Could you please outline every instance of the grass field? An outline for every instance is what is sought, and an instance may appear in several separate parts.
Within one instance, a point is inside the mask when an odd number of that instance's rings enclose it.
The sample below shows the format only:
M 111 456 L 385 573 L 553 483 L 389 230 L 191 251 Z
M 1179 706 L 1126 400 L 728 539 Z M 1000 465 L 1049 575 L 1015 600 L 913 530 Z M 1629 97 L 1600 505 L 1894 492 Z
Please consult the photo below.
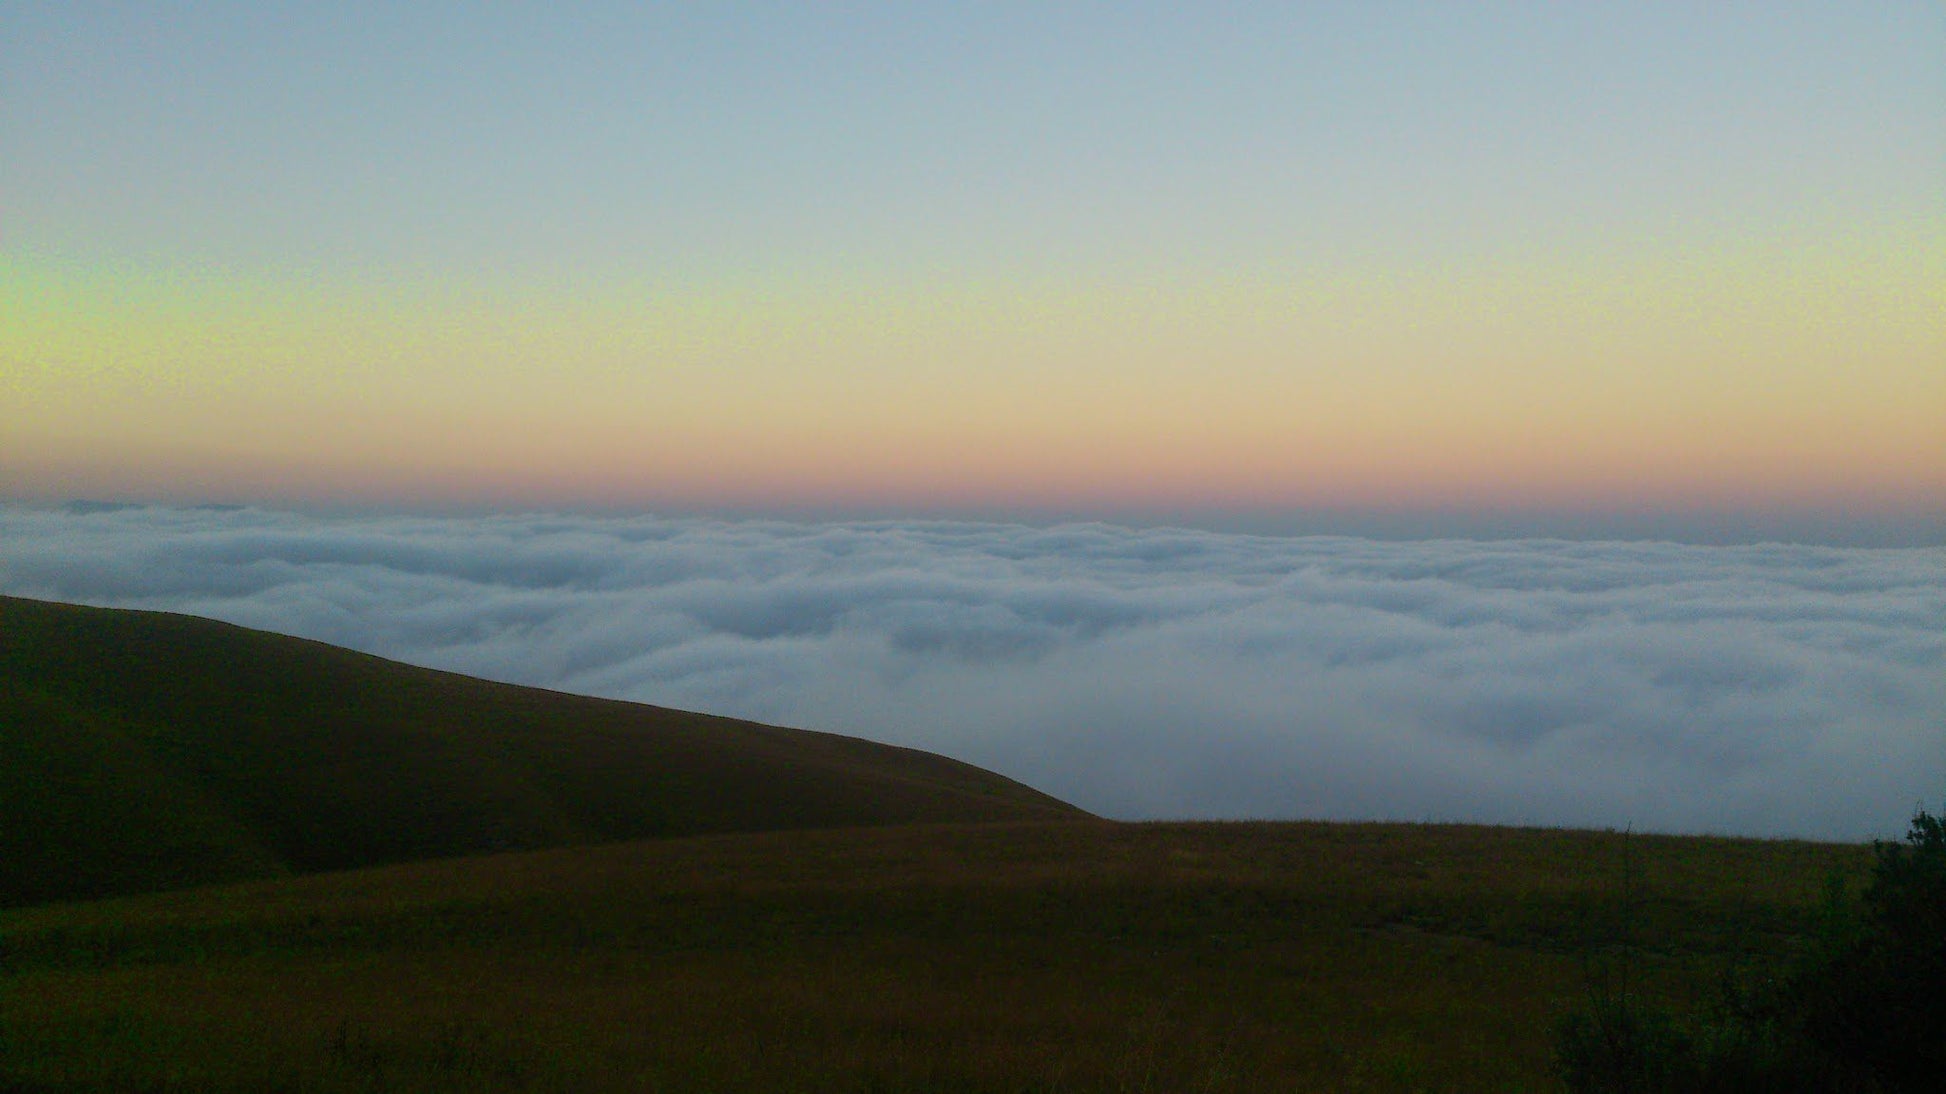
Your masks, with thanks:
M 1867 847 L 1448 826 L 1292 824 L 1122 824 L 1083 822 L 898 827 L 707 836 L 447 860 L 0 913 L 0 1089 L 967 1091 L 1551 1090 L 1549 1023 L 1626 963 L 1633 990 L 1683 1007 L 1706 1000 L 1727 963 L 1787 954 L 1810 931 L 1827 878 L 1862 879 Z

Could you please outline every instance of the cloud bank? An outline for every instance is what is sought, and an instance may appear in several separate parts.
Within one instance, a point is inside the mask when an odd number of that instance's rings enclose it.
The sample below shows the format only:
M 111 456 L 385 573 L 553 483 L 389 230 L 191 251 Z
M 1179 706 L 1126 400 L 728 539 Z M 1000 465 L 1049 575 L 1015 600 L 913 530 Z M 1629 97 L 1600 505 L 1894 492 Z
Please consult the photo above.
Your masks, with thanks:
M 137 508 L 84 511 L 0 508 L 0 590 L 15 595 L 200 614 L 489 678 L 840 732 L 943 752 L 1002 772 L 1107 816 L 1454 820 L 1844 838 L 1899 835 L 1913 808 L 1946 796 L 1946 550 L 1547 541 L 1471 542 L 1259 537 L 1187 530 L 901 521 L 814 523 L 529 515 L 476 518 L 320 517 L 268 511 Z

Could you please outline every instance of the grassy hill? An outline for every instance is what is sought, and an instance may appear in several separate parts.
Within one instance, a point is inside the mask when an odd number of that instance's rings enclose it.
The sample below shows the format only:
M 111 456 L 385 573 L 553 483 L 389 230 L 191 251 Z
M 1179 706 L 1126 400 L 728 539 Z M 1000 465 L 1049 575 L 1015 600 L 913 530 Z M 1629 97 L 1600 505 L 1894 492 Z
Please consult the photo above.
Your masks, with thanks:
M 1167 1091 L 1553 1089 L 1548 1032 L 1555 1015 L 1617 985 L 1678 1010 L 1706 1005 L 1726 967 L 1789 955 L 1816 933 L 1827 882 L 1855 887 L 1871 856 L 1864 846 L 1450 826 L 1291 824 L 1113 824 L 1000 777 L 938 756 L 835 736 L 500 685 L 190 617 L 0 598 L 0 907 L 0 1006 L 0 1090 L 252 1090 Z
M 0 907 L 502 850 L 565 846 L 652 836 L 917 823 L 1079 818 L 1083 812 L 1001 776 L 936 755 L 844 737 L 494 683 L 397 663 L 339 648 L 182 615 L 97 608 L 0 597 Z
M 711 836 L 460 858 L 0 913 L 0 1089 L 116 1090 L 1229 1091 L 1551 1090 L 1549 1028 L 1555 1016 L 1626 973 L 1634 996 L 1685 1008 L 1707 1004 L 1726 965 L 1789 953 L 1815 931 L 1826 878 L 1858 882 L 1871 857 L 1863 846 L 1446 826 L 1301 824 L 1119 824 L 1098 822 L 915 826 Z

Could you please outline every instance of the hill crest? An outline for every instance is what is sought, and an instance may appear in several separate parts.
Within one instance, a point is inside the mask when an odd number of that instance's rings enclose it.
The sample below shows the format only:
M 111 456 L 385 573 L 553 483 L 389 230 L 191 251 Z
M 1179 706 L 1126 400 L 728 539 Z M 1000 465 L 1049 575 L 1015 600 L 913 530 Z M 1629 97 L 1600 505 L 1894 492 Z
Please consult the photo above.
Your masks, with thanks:
M 0 597 L 0 864 L 0 907 L 502 850 L 558 847 L 655 836 L 920 823 L 1079 819 L 1089 814 L 995 773 L 935 754 L 848 737 L 482 680 L 192 616 Z

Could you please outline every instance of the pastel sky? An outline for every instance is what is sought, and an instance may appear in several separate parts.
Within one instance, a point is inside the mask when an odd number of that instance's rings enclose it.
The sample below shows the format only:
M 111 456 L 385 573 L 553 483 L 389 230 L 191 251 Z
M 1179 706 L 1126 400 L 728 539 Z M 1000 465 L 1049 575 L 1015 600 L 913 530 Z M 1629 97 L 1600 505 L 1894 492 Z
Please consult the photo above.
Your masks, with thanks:
M 0 499 L 97 498 L 347 505 L 1125 516 L 1265 524 L 1312 514 L 1508 514 L 1690 520 L 1693 536 L 1756 534 L 1787 515 L 1808 539 L 1943 542 L 1946 512 L 1946 5 L 1911 2 L 1790 4 L 577 4 L 14 4 L 0 13 Z

